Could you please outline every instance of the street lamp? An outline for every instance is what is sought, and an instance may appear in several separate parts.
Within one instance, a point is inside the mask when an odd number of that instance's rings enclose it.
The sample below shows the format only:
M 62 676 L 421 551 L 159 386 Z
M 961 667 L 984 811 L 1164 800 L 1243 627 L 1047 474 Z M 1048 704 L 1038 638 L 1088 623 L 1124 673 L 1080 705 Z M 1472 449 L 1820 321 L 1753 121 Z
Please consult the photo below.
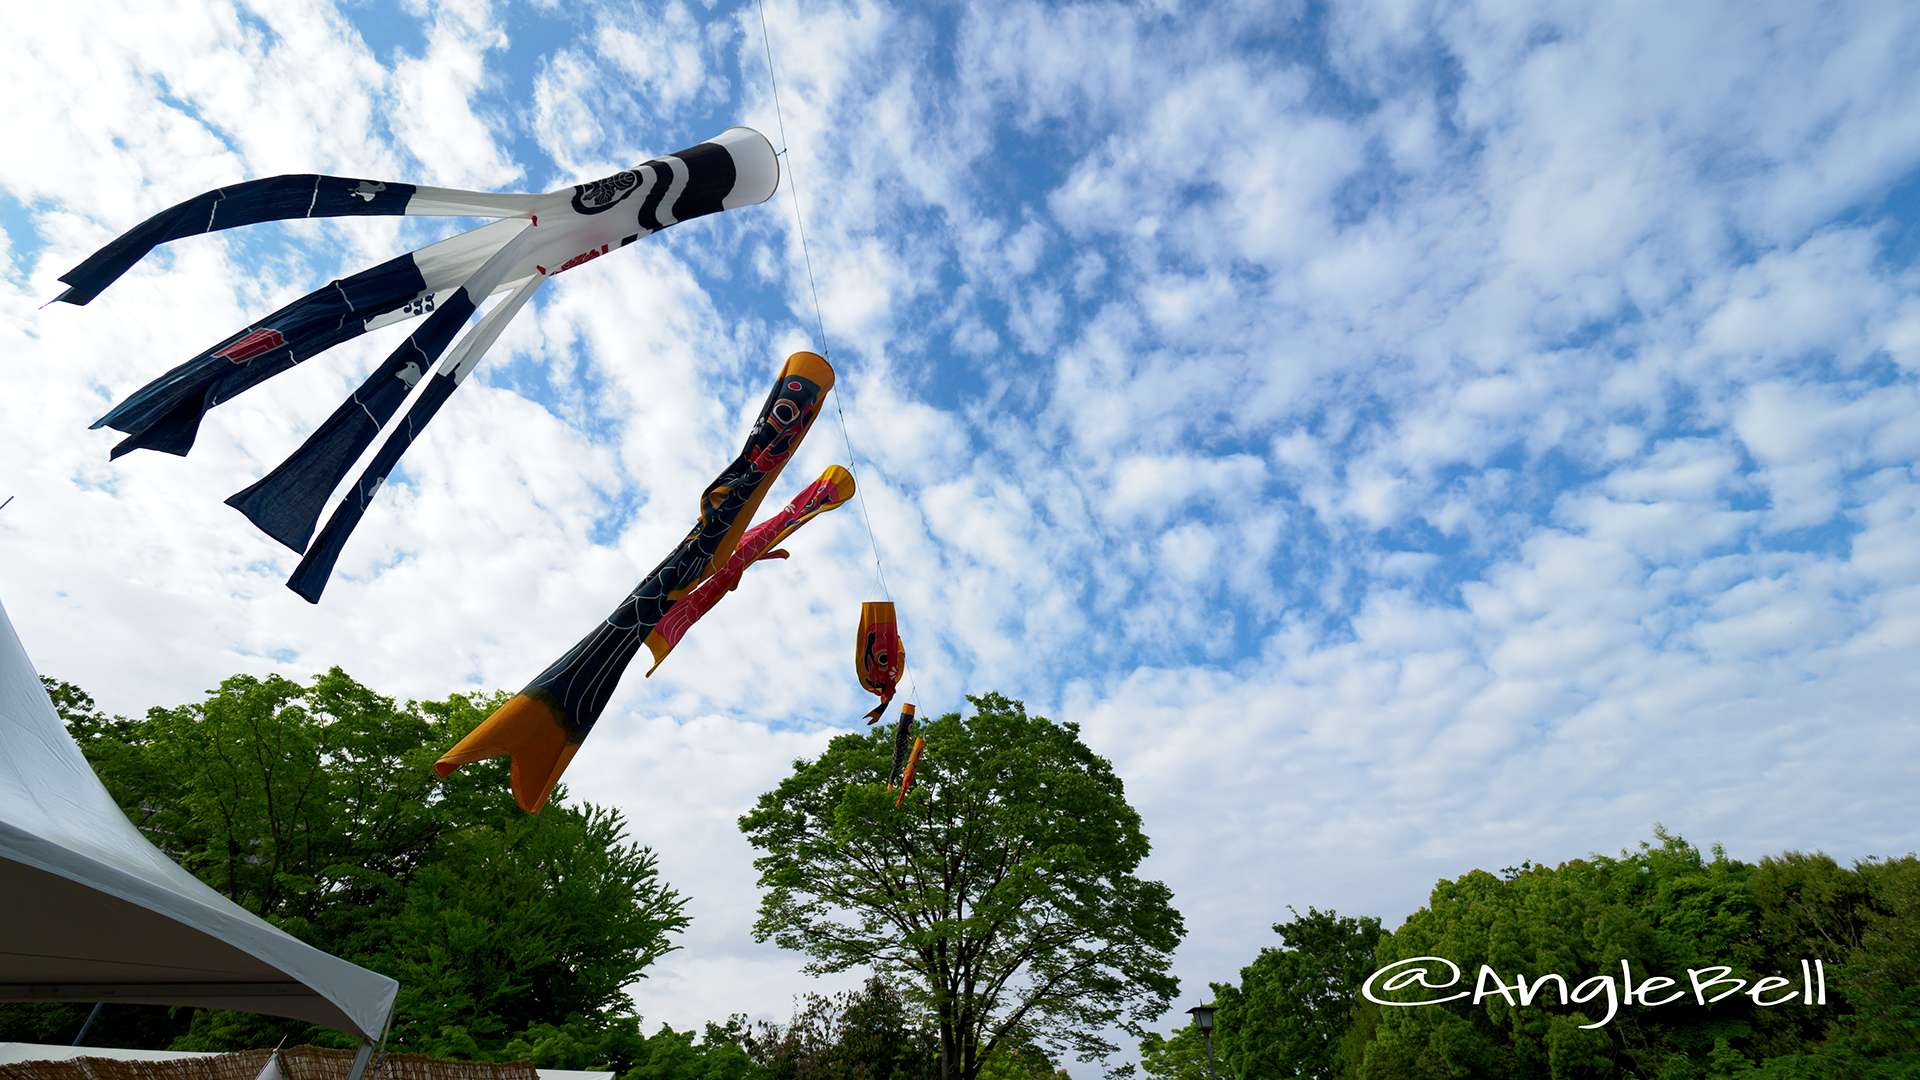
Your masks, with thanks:
M 1195 1025 L 1201 1032 L 1206 1042 L 1209 1064 L 1209 1070 L 1213 1080 L 1219 1080 L 1219 1075 L 1215 1064 L 1211 1041 L 1211 1033 L 1214 1027 L 1214 1018 L 1215 1006 L 1211 1004 L 1204 1004 L 1186 1010 L 1193 1016 Z

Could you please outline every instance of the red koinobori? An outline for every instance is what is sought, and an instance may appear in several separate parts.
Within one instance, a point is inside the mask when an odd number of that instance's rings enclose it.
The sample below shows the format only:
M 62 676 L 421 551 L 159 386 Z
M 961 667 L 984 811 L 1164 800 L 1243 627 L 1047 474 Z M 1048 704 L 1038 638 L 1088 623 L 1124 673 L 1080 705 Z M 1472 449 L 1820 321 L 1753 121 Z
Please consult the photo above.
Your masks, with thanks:
M 855 483 L 849 471 L 838 465 L 830 465 L 815 482 L 800 492 L 780 512 L 747 530 L 725 565 L 669 611 L 645 640 L 655 659 L 647 674 L 651 675 L 697 620 L 706 614 L 723 596 L 737 588 L 745 569 L 760 560 L 789 558 L 789 553 L 776 547 L 812 518 L 841 506 L 854 495 Z
M 893 602 L 864 602 L 856 638 L 855 667 L 862 688 L 881 697 L 880 703 L 864 717 L 870 726 L 882 717 L 896 692 L 905 668 L 905 657 Z M 896 775 L 902 784 L 896 802 L 897 807 L 912 784 L 915 768 L 924 746 L 924 738 L 913 738 L 910 752 L 908 741 L 912 736 L 915 718 L 915 705 L 906 702 L 902 708 L 895 732 L 893 761 L 888 780 L 889 789 Z
M 905 667 L 904 650 L 899 637 L 894 605 L 890 602 L 864 602 L 862 608 L 856 641 L 855 664 L 856 672 L 864 689 L 879 696 L 881 702 L 864 717 L 869 726 L 879 720 L 894 696 Z

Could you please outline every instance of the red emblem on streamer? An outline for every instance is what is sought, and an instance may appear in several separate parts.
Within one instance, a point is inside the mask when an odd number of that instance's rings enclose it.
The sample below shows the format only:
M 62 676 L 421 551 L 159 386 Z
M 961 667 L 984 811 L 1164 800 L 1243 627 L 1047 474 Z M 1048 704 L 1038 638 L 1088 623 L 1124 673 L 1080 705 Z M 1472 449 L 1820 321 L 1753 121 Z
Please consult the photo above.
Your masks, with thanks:
M 590 261 L 609 251 L 609 245 L 602 244 L 598 249 L 592 249 L 568 259 L 552 273 L 556 274 Z
M 242 363 L 284 345 L 286 340 L 278 330 L 260 327 L 212 354 L 235 363 Z

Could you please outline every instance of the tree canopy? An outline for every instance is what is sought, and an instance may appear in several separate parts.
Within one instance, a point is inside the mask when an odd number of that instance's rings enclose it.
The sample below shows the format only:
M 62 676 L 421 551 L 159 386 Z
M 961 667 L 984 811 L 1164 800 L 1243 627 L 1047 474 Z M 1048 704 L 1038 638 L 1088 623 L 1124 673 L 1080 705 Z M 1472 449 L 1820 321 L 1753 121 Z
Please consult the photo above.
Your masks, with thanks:
M 505 761 L 482 763 L 441 781 L 429 767 L 438 750 L 457 741 L 495 708 L 501 695 L 454 695 L 442 701 L 396 704 L 334 669 L 305 687 L 281 677 L 233 676 L 199 703 L 151 710 L 141 721 L 106 716 L 79 687 L 50 681 L 49 691 L 83 751 L 123 811 L 168 855 L 237 903 L 304 941 L 401 981 L 389 1047 L 453 1057 L 493 1057 L 531 1033 L 575 1025 L 576 1041 L 632 1008 L 624 989 L 670 948 L 670 936 L 688 924 L 679 894 L 658 879 L 653 853 L 628 841 L 618 812 L 589 805 L 567 807 L 560 792 L 538 817 L 520 814 L 507 793 Z M 101 1036 L 180 1049 L 224 1050 L 274 1044 L 282 1037 L 338 1045 L 345 1037 L 292 1021 L 243 1013 L 145 1008 L 143 1028 L 127 1031 L 126 1005 L 103 1010 Z M 71 1038 L 83 1006 L 19 1006 L 0 1009 L 0 1025 L 38 1040 L 60 1027 Z
M 1658 828 L 1653 842 L 1614 857 L 1596 855 L 1549 868 L 1526 863 L 1495 874 L 1479 870 L 1436 884 L 1428 904 L 1391 934 L 1379 934 L 1377 921 L 1344 919 L 1314 910 L 1276 927 L 1283 948 L 1265 949 L 1235 984 L 1215 984 L 1221 1075 L 1241 1080 L 1336 1076 L 1345 1080 L 1407 1080 L 1608 1077 L 1664 1080 L 1920 1080 L 1920 860 L 1911 855 L 1844 867 L 1825 855 L 1788 852 L 1743 864 L 1715 847 L 1710 856 Z M 1768 1007 L 1739 991 L 1704 1005 L 1689 991 L 1664 1004 L 1610 1004 L 1599 992 L 1569 1003 L 1547 978 L 1557 974 L 1570 986 L 1621 973 L 1624 960 L 1639 983 L 1663 976 L 1690 990 L 1688 971 L 1728 967 L 1737 979 L 1778 978 L 1772 997 L 1798 998 L 1807 963 L 1824 965 L 1829 1001 L 1811 1006 L 1799 1000 Z M 1411 984 L 1387 1000 L 1432 1001 L 1479 986 L 1488 993 L 1413 1007 L 1381 1007 L 1356 992 L 1367 975 L 1415 957 L 1442 957 L 1459 967 L 1462 982 L 1441 991 Z M 1141 1046 L 1149 1076 L 1198 1080 L 1205 1075 L 1200 1038 L 1189 1027 L 1168 1038 L 1152 1034 Z M 1531 1002 L 1479 982 L 1483 964 L 1507 985 L 1546 986 Z
M 793 773 L 739 820 L 741 829 L 764 854 L 755 862 L 763 895 L 754 935 L 808 955 L 810 973 L 835 972 L 863 966 L 902 976 L 903 993 L 929 1016 L 938 1033 L 942 1076 L 948 1080 L 977 1080 L 991 1061 L 1027 1047 L 1074 1052 L 1082 1061 L 1102 1057 L 1115 1048 L 1098 1033 L 1116 1022 L 1138 1034 L 1140 1022 L 1163 1013 L 1178 987 L 1168 968 L 1184 928 L 1166 885 L 1134 876 L 1150 845 L 1111 765 L 1081 742 L 1077 726 L 1027 715 L 1023 704 L 992 693 L 971 698 L 973 717 L 952 713 L 921 725 L 926 744 L 915 787 L 899 807 L 884 785 L 892 758 L 892 737 L 884 728 L 836 737 L 817 760 L 796 760 Z
M 1448 957 L 1470 976 L 1486 963 L 1509 979 L 1561 973 L 1569 983 L 1619 972 L 1624 960 L 1640 975 L 1676 977 L 1685 988 L 1687 970 L 1729 965 L 1748 979 L 1774 975 L 1801 986 L 1803 960 L 1818 960 L 1835 972 L 1829 1006 L 1764 1007 L 1740 992 L 1702 1006 L 1689 994 L 1661 1007 L 1622 1008 L 1601 1027 L 1609 1004 L 1602 997 L 1563 1007 L 1552 990 L 1532 1005 L 1518 1006 L 1499 996 L 1426 1007 L 1381 1009 L 1359 1076 L 1405 1080 L 1456 1075 L 1461 1068 L 1485 1077 L 1612 1075 L 1674 1078 L 1728 1075 L 1874 1075 L 1836 1065 L 1862 1015 L 1846 974 L 1865 942 L 1875 886 L 1913 875 L 1915 859 L 1864 863 L 1850 872 L 1825 857 L 1790 853 L 1755 864 L 1738 863 L 1716 848 L 1709 859 L 1683 840 L 1662 831 L 1637 851 L 1570 861 L 1554 868 L 1527 866 L 1498 876 L 1479 870 L 1436 886 L 1429 904 L 1381 942 L 1375 958 L 1382 965 L 1422 955 Z
M 1236 1077 L 1285 1076 L 1329 1080 L 1338 1075 L 1351 1006 L 1363 981 L 1374 971 L 1373 953 L 1381 933 L 1381 921 L 1371 917 L 1345 918 L 1309 907 L 1307 914 L 1272 926 L 1283 942 L 1279 948 L 1264 948 L 1252 964 L 1242 969 L 1240 983 L 1214 984 L 1218 1051 L 1223 1072 Z
M 753 1025 L 741 1040 L 765 1080 L 933 1080 L 938 1074 L 938 1050 L 930 1034 L 916 1023 L 910 1005 L 886 979 L 874 975 L 861 989 L 833 995 L 807 994 L 801 1000 L 789 1025 L 764 1022 Z

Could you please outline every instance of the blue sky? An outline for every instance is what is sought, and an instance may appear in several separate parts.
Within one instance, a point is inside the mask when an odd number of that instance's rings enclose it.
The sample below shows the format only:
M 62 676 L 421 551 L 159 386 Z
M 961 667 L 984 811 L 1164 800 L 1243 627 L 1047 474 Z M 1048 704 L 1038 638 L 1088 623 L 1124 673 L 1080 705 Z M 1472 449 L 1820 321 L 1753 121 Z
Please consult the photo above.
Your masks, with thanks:
M 995 688 L 1082 728 L 1125 777 L 1192 932 L 1178 962 L 1190 1003 L 1253 956 L 1291 903 L 1401 920 L 1440 876 L 1619 850 L 1666 828 L 1745 858 L 1796 847 L 1852 859 L 1916 846 L 1920 393 L 1920 17 L 1904 4 L 1072 4 L 767 3 L 782 114 L 776 116 L 758 10 L 742 4 L 71 4 L 31 13 L 0 46 L 10 155 L 0 165 L 0 374 L 11 391 L 0 406 L 0 593 L 35 661 L 125 713 L 190 699 L 237 670 L 306 676 L 336 663 L 384 692 L 417 697 L 522 684 L 596 621 L 673 542 L 786 352 L 821 345 L 794 213 L 803 213 L 838 399 L 775 499 L 837 461 L 855 468 L 865 506 L 810 525 L 788 563 L 757 571 L 650 680 L 629 677 L 569 780 L 575 796 L 618 805 L 693 902 L 696 925 L 635 995 L 648 1018 L 684 1025 L 738 1010 L 785 1018 L 799 962 L 746 939 L 755 897 L 735 815 L 867 707 L 847 667 L 858 602 L 876 598 L 872 542 L 901 613 L 922 711 Z M 57 275 L 143 216 L 246 176 L 315 171 L 493 190 L 550 190 L 688 145 L 741 123 L 788 151 L 773 201 L 682 225 L 558 278 L 510 330 L 378 498 L 317 609 L 280 587 L 296 561 L 220 503 L 293 449 L 397 339 L 370 334 L 213 412 L 191 457 L 105 458 L 114 437 L 86 426 L 122 396 L 266 309 L 458 226 L 377 220 L 272 226 L 173 244 L 85 309 L 54 305 Z

